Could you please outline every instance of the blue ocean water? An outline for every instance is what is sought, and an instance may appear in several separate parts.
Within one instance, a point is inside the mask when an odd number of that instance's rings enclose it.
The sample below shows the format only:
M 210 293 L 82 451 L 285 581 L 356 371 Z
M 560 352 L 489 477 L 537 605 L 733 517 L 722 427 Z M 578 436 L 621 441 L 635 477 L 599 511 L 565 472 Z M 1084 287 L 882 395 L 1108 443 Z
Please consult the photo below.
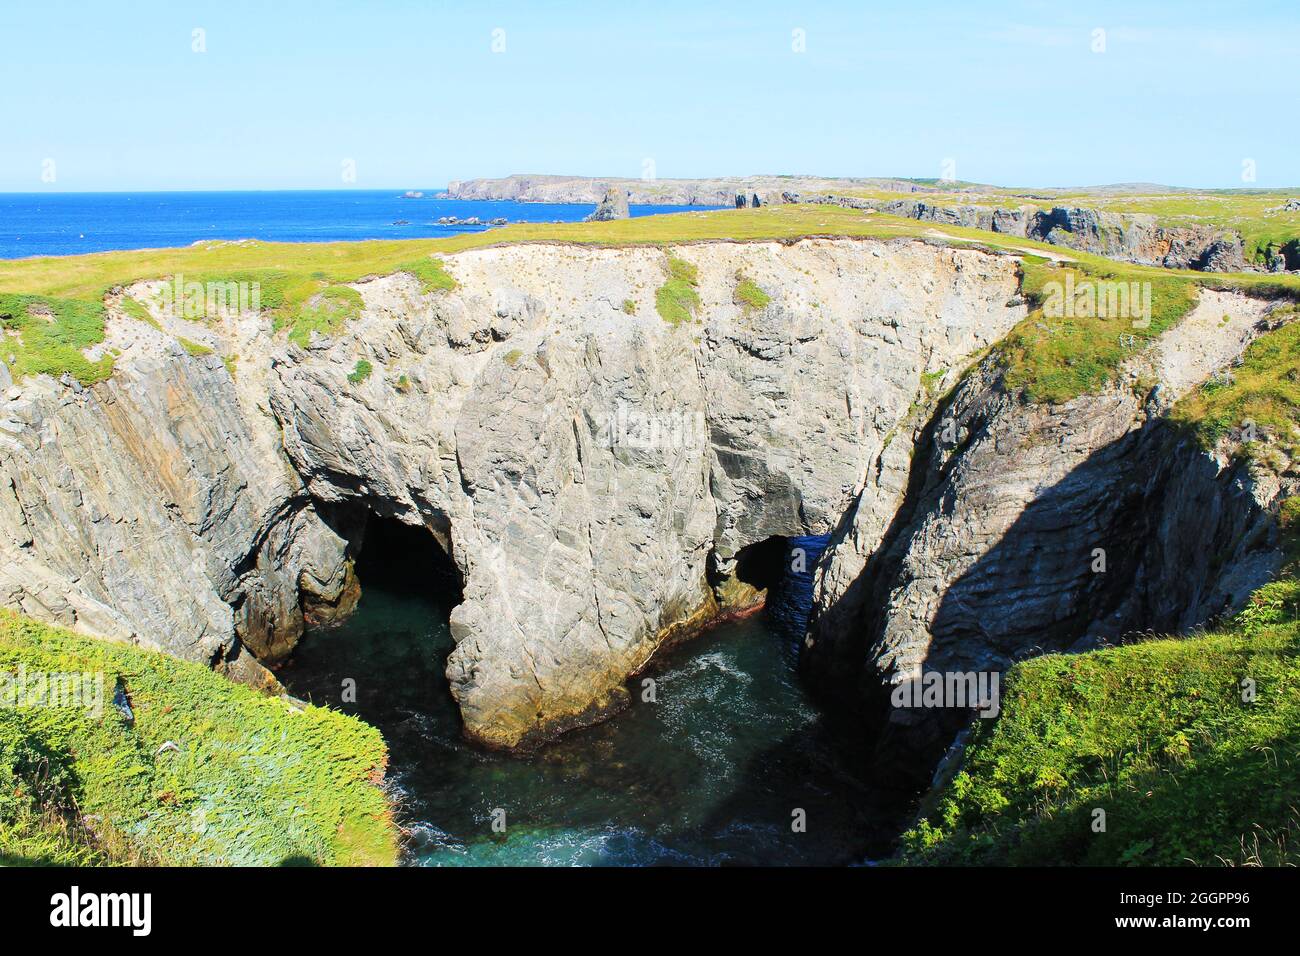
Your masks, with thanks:
M 511 222 L 580 221 L 592 212 L 595 205 L 442 200 L 430 199 L 436 190 L 425 190 L 425 198 L 407 199 L 398 191 L 396 190 L 169 192 L 119 193 L 0 193 L 0 259 L 53 255 L 69 255 L 115 250 L 185 246 L 201 240 L 250 238 L 271 241 L 312 242 L 348 240 L 435 238 L 488 228 L 484 226 L 438 225 L 439 217 L 493 219 L 504 218 Z M 632 216 L 712 208 L 632 205 Z
M 830 542 L 830 534 L 789 537 L 784 563 L 785 577 L 769 591 L 767 609 L 773 625 L 784 638 L 793 656 L 797 660 L 812 609 L 815 574 L 818 565 Z

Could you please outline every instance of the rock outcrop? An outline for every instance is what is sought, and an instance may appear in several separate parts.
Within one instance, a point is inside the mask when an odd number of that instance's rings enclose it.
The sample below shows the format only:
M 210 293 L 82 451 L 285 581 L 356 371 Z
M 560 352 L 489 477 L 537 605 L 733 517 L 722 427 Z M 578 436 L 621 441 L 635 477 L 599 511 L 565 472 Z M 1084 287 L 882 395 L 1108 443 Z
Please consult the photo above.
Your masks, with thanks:
M 515 746 L 594 719 L 621 705 L 623 683 L 665 640 L 719 612 L 717 589 L 743 549 L 774 536 L 830 532 L 839 521 L 880 450 L 921 393 L 923 372 L 961 365 L 1023 318 L 1015 259 L 921 243 L 810 239 L 791 243 L 704 243 L 671 250 L 698 267 L 702 322 L 672 327 L 654 309 L 655 290 L 667 280 L 667 251 L 534 245 L 485 249 L 445 257 L 456 291 L 425 296 L 414 278 L 399 274 L 356 284 L 366 310 L 343 334 L 299 348 L 279 340 L 261 316 L 174 329 L 239 359 L 235 378 L 217 355 L 194 356 L 148 325 L 114 313 L 106 346 L 121 351 L 112 380 L 80 392 L 48 379 L 28 380 L 0 409 L 0 603 L 83 630 L 147 644 L 265 680 L 261 665 L 285 658 L 301 631 L 303 610 L 347 603 L 351 589 L 349 531 L 333 516 L 362 509 L 426 528 L 448 549 L 462 575 L 464 599 L 451 616 L 457 645 L 447 667 L 469 734 L 492 745 Z M 738 272 L 764 289 L 772 303 L 756 311 L 733 302 Z M 363 382 L 347 380 L 360 357 L 374 368 Z
M 1172 434 L 1157 413 L 1239 352 L 1264 318 L 1265 305 L 1213 292 L 1133 375 L 1132 383 L 1058 407 L 1030 405 L 1005 386 L 991 361 L 960 373 L 1026 315 L 1015 257 L 909 240 L 806 239 L 619 249 L 543 244 L 491 247 L 444 257 L 457 289 L 428 295 L 405 273 L 355 283 L 365 310 L 338 335 L 288 345 L 264 316 L 242 314 L 206 326 L 157 315 L 158 329 L 111 308 L 106 347 L 120 352 L 112 379 L 88 389 L 42 377 L 9 386 L 0 402 L 0 603 L 40 618 L 210 663 L 241 679 L 274 686 L 267 668 L 291 655 L 305 620 L 344 614 L 355 600 L 356 517 L 374 513 L 425 529 L 448 551 L 463 579 L 447 671 L 469 735 L 494 747 L 526 746 L 620 708 L 626 681 L 666 642 L 758 599 L 732 578 L 745 551 L 776 537 L 830 534 L 804 666 L 818 682 L 874 703 L 910 667 L 998 669 L 1023 654 L 1109 639 L 1134 626 L 1188 626 L 1241 600 L 1277 561 L 1268 512 L 1277 493 Z M 697 267 L 700 321 L 669 325 L 654 309 L 672 254 Z M 759 309 L 736 304 L 738 276 L 756 284 L 771 301 Z M 217 350 L 200 356 L 176 343 L 178 333 Z M 1110 556 L 1104 575 L 1091 571 L 1092 548 Z M 1204 532 L 1227 564 L 1196 550 Z M 348 378 L 362 358 L 372 374 Z
M 1152 356 L 1133 359 L 1124 383 L 1061 405 L 1035 405 L 1007 387 L 995 356 L 983 362 L 934 413 L 915 419 L 916 453 L 908 463 L 899 455 L 882 456 L 875 481 L 864 489 L 849 524 L 838 532 L 824 560 L 804 669 L 883 729 L 882 758 L 893 766 L 906 752 L 938 758 L 969 711 L 918 711 L 889 706 L 889 689 L 921 672 L 1000 672 L 1018 659 L 1045 652 L 1089 649 L 1139 630 L 1177 634 L 1237 608 L 1276 572 L 1280 557 L 1276 517 L 1278 499 L 1297 483 L 1251 472 L 1225 449 L 1207 452 L 1163 417 L 1173 402 L 1232 361 L 1267 326 L 1267 303 L 1206 291 L 1198 308 L 1160 342 Z M 880 519 L 879 498 L 889 499 L 890 526 Z
M 585 221 L 609 221 L 630 218 L 630 211 L 626 191 L 620 187 L 610 187 L 602 198 L 596 209 L 587 217 Z
M 840 190 L 869 189 L 905 193 L 934 192 L 934 187 L 905 180 L 882 178 L 840 179 L 798 176 L 754 176 L 706 179 L 599 178 L 547 175 L 515 175 L 496 179 L 477 179 L 450 182 L 442 198 L 462 200 L 503 200 L 557 203 L 598 203 L 610 188 L 623 189 L 633 204 L 733 206 L 736 196 L 758 196 L 764 205 L 780 201 L 784 191 L 819 193 Z
M 825 194 L 808 197 L 804 201 L 845 206 L 946 225 L 953 225 L 1036 240 L 1136 264 L 1217 272 L 1238 272 L 1247 269 L 1241 236 L 1234 232 L 1202 226 L 1160 226 L 1153 215 L 1141 214 L 1119 214 L 1086 207 L 1058 206 L 1046 210 L 1029 204 L 1010 209 L 977 204 L 945 205 L 921 199 L 904 198 L 887 200 Z

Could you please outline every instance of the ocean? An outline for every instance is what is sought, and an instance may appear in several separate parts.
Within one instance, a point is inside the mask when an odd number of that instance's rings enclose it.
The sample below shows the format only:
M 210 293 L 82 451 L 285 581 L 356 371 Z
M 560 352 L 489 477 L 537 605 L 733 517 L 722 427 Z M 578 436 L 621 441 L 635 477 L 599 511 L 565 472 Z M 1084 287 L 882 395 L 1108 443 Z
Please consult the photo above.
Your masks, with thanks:
M 595 209 L 593 204 L 546 204 L 505 201 L 462 201 L 429 199 L 437 190 L 424 190 L 424 198 L 406 198 L 397 190 L 56 193 L 0 193 L 0 259 L 56 255 L 71 255 L 117 250 L 186 246 L 202 240 L 260 239 L 269 241 L 312 242 L 350 240 L 435 238 L 482 230 L 487 226 L 439 225 L 441 217 L 505 219 L 509 222 L 581 221 Z M 636 216 L 714 207 L 651 206 L 633 205 L 630 212 Z

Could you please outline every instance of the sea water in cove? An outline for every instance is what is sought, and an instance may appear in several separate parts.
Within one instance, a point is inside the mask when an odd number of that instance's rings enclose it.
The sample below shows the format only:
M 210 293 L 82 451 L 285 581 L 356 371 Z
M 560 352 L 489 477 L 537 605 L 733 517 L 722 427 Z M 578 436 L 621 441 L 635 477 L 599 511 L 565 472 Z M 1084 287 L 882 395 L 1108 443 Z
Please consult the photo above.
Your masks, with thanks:
M 861 861 L 884 850 L 889 832 L 869 783 L 852 771 L 853 740 L 835 733 L 798 683 L 784 630 L 765 614 L 724 624 L 657 657 L 645 674 L 629 683 L 632 706 L 604 723 L 568 734 L 526 757 L 487 751 L 465 741 L 443 670 L 451 646 L 446 589 L 411 587 L 387 581 L 367 587 L 357 612 L 342 625 L 310 631 L 281 677 L 293 694 L 356 714 L 380 728 L 390 747 L 389 775 L 400 801 L 399 820 L 408 835 L 407 862 L 417 865 L 612 865 L 841 864 Z M 342 682 L 349 677 L 356 682 L 356 703 L 340 702 Z M 642 700 L 642 678 L 655 680 L 655 701 Z M 505 833 L 492 831 L 496 811 L 504 811 Z
M 594 204 L 546 204 L 505 201 L 464 201 L 431 199 L 432 190 L 420 198 L 404 198 L 400 191 L 340 190 L 334 191 L 182 192 L 124 193 L 0 193 L 0 259 L 52 255 L 69 255 L 115 250 L 185 246 L 204 240 L 253 239 L 290 242 L 433 238 L 484 230 L 486 226 L 439 224 L 439 218 L 494 220 L 503 218 L 511 222 L 579 222 L 594 210 Z M 633 206 L 631 216 L 718 207 Z

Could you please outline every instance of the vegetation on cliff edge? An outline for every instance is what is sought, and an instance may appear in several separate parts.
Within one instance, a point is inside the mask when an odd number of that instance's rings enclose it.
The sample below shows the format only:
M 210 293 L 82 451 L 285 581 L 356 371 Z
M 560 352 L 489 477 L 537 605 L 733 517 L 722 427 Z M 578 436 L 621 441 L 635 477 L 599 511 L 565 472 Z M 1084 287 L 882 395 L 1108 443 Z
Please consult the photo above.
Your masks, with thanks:
M 1174 422 L 1190 430 L 1204 448 L 1211 448 L 1223 438 L 1234 436 L 1240 440 L 1239 449 L 1243 456 L 1257 459 L 1274 457 L 1278 448 L 1290 458 L 1300 457 L 1300 321 L 1300 305 L 1273 310 L 1270 316 L 1271 321 L 1287 323 L 1255 339 L 1232 368 L 1204 383 L 1177 403 L 1170 414 Z
M 1023 265 L 1022 293 L 1035 308 L 1002 342 L 998 350 L 1007 370 L 1007 385 L 1023 389 L 1032 400 L 1058 403 L 1097 391 L 1114 381 L 1124 363 L 1182 320 L 1196 306 L 1198 286 L 1180 273 L 1157 276 L 1109 262 L 1103 267 L 1086 264 L 1064 267 L 1033 257 Z M 1063 288 L 1086 290 L 1101 297 L 1113 292 L 1116 301 L 1120 292 L 1129 300 L 1123 316 L 1099 314 L 1104 309 L 1045 308 L 1054 294 L 1058 304 L 1064 300 Z M 1149 315 L 1145 308 L 1145 296 L 1149 289 Z
M 103 380 L 113 373 L 114 357 L 108 353 L 95 360 L 86 358 L 85 350 L 104 342 L 105 308 L 101 302 L 18 294 L 0 294 L 0 362 L 5 363 L 14 381 L 29 375 L 47 374 L 57 378 L 68 372 L 85 387 Z
M 700 298 L 696 289 L 698 285 L 698 270 L 694 265 L 682 259 L 670 256 L 668 260 L 669 279 L 656 290 L 656 308 L 661 317 L 667 322 L 673 325 L 678 325 L 689 321 L 696 316 L 700 307 Z
M 733 294 L 733 301 L 738 305 L 747 310 L 761 310 L 769 305 L 772 298 L 754 282 L 746 276 L 738 274 L 736 288 Z
M 379 732 L 353 718 L 327 709 L 298 706 L 233 683 L 205 667 L 135 647 L 93 640 L 0 611 L 0 760 L 0 864 L 51 864 L 274 865 L 290 863 L 384 865 L 396 863 L 397 840 L 388 802 L 380 786 L 387 752 Z M 13 695 L 24 687 L 33 696 L 51 674 L 102 677 L 102 707 L 11 706 Z
M 1075 655 L 1050 655 L 1016 665 L 1008 673 L 997 720 L 975 720 L 961 769 L 945 789 L 927 799 L 921 819 L 903 838 L 902 861 L 917 864 L 1032 865 L 1297 865 L 1300 859 L 1300 583 L 1289 574 L 1257 591 L 1249 605 L 1222 630 L 1184 639 L 1156 640 Z
M 1297 190 L 1232 189 L 1195 191 L 1183 190 L 1162 193 L 1117 191 L 1107 195 L 1104 189 L 1033 189 L 967 184 L 968 188 L 958 189 L 955 182 L 946 190 L 909 196 L 882 190 L 849 189 L 843 194 L 888 202 L 911 197 L 934 205 L 957 206 L 970 205 L 992 209 L 1015 210 L 1027 205 L 1046 210 L 1058 206 L 1076 206 L 1124 215 L 1151 215 L 1161 227 L 1199 227 L 1241 235 L 1245 259 L 1265 266 L 1269 252 L 1300 241 L 1300 209 L 1287 208 L 1288 201 L 1296 197 Z M 944 185 L 933 181 L 917 181 L 932 185 Z
M 0 293 L 70 302 L 54 312 L 80 316 L 69 325 L 56 323 L 52 336 L 18 318 L 6 321 L 6 331 L 30 358 L 9 364 L 17 379 L 30 374 L 69 372 L 89 384 L 112 373 L 111 357 L 85 359 L 84 350 L 103 341 L 102 312 L 105 295 L 139 281 L 183 276 L 186 282 L 258 282 L 262 307 L 277 327 L 301 344 L 309 340 L 311 331 L 336 331 L 360 311 L 347 286 L 370 277 L 406 272 L 416 277 L 425 292 L 448 291 L 457 286 L 440 257 L 469 250 L 512 243 L 551 242 L 616 247 L 679 244 L 701 241 L 788 240 L 806 236 L 919 239 L 952 246 L 1001 250 L 1019 255 L 1064 258 L 1075 267 L 1095 275 L 1112 273 L 1175 287 L 1177 283 L 1248 290 L 1271 295 L 1300 295 L 1300 276 L 1259 274 L 1221 275 L 1117 264 L 1105 258 L 1016 237 L 824 205 L 798 204 L 754 209 L 676 213 L 597 223 L 526 223 L 439 239 L 314 243 L 272 243 L 256 241 L 213 241 L 179 249 L 134 250 L 67 257 L 42 257 L 0 262 Z M 1043 396 L 1067 394 L 1105 377 L 1108 359 L 1091 355 L 1041 389 Z M 677 284 L 663 294 L 666 311 L 679 322 L 695 289 Z M 1054 369 L 1053 362 L 1026 361 L 1026 372 Z M 124 299 L 123 309 L 139 319 L 139 312 Z M 1043 348 L 1047 357 L 1062 350 L 1054 344 Z M 1028 325 L 1022 338 L 1035 351 Z

